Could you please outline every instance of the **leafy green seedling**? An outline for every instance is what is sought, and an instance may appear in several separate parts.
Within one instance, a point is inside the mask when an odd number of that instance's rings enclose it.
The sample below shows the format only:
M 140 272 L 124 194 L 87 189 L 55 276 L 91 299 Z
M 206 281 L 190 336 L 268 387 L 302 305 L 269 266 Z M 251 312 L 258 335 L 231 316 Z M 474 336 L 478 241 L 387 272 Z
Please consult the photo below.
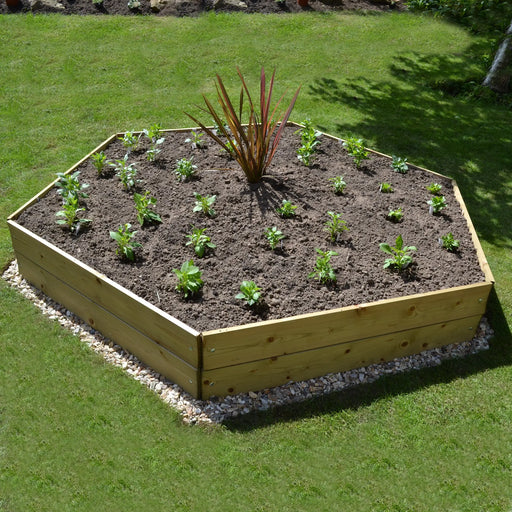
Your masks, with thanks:
M 124 133 L 123 137 L 119 137 L 119 140 L 121 140 L 123 144 L 123 145 L 128 151 L 129 152 L 137 149 L 140 139 L 140 135 L 138 136 L 133 133 L 134 132 L 129 131 Z
M 361 164 L 363 160 L 369 159 L 369 152 L 365 149 L 363 140 L 355 138 L 348 138 L 342 145 L 353 158 L 357 168 L 359 169 Z
M 335 193 L 335 194 L 339 194 L 338 195 L 343 193 L 347 185 L 342 176 L 335 176 L 337 177 L 330 178 L 329 181 L 332 182 Z
M 279 244 L 285 238 L 285 235 L 279 230 L 275 226 L 271 228 L 267 228 L 265 231 L 265 236 L 268 241 L 270 246 L 272 250 L 275 250 L 276 248 Z
M 446 200 L 444 196 L 433 196 L 427 203 L 429 206 L 429 213 L 432 214 L 436 214 L 438 213 L 447 206 Z
M 379 246 L 380 250 L 393 257 L 386 259 L 383 268 L 387 268 L 389 267 L 396 268 L 400 272 L 412 263 L 413 259 L 410 253 L 417 250 L 415 246 L 404 246 L 402 236 L 398 235 L 395 242 L 395 246 L 393 247 L 386 243 L 381 243 Z
M 276 211 L 280 215 L 285 218 L 289 218 L 294 216 L 295 215 L 295 211 L 297 208 L 297 206 L 292 204 L 291 201 L 287 200 L 283 200 L 282 202 L 282 206 L 277 208 Z
M 317 141 L 308 141 L 307 143 L 303 143 L 297 150 L 297 157 L 304 165 L 309 166 L 316 151 L 316 146 L 321 142 L 316 140 Z
M 459 240 L 456 240 L 451 232 L 450 232 L 445 235 L 441 236 L 440 242 L 441 246 L 450 252 L 454 252 L 459 248 L 460 244 Z
M 79 202 L 77 197 L 73 195 L 69 195 L 66 200 L 63 204 L 63 210 L 57 212 L 55 216 L 64 217 L 63 219 L 58 219 L 56 222 L 61 225 L 66 225 L 70 231 L 74 231 L 77 235 L 81 225 L 88 224 L 92 221 L 91 220 L 78 217 L 78 213 L 86 209 L 79 207 Z
M 123 159 L 117 160 L 113 163 L 108 164 L 115 169 L 116 175 L 120 180 L 125 190 L 130 190 L 130 188 L 134 186 L 136 182 L 137 169 L 135 167 L 135 163 L 128 164 L 128 152 Z
M 187 143 L 191 143 L 193 149 L 201 149 L 206 147 L 206 143 L 203 139 L 204 135 L 202 132 L 191 131 L 191 136 L 184 141 Z
M 162 129 L 161 125 L 157 123 L 156 123 L 152 125 L 151 125 L 149 129 L 144 129 L 143 132 L 154 144 L 155 142 L 162 137 L 160 137 Z
M 204 284 L 203 280 L 201 278 L 202 272 L 194 263 L 192 259 L 183 263 L 180 270 L 176 269 L 171 270 L 177 275 L 178 282 L 175 288 L 178 291 L 182 293 L 184 298 L 187 298 L 196 294 L 201 290 Z
M 329 233 L 331 242 L 336 242 L 340 234 L 350 229 L 346 225 L 346 221 L 342 220 L 342 214 L 336 213 L 330 211 L 326 214 L 331 218 L 325 224 L 324 230 Z
M 394 155 L 392 157 L 392 161 L 391 165 L 395 172 L 401 173 L 404 174 L 408 172 L 409 168 L 407 164 L 407 158 L 398 157 Z
M 393 192 L 393 188 L 391 184 L 389 183 L 384 182 L 380 184 L 379 188 L 380 192 L 385 193 L 391 193 Z
M 400 222 L 403 218 L 403 213 L 402 208 L 398 208 L 393 210 L 393 209 L 388 212 L 387 217 L 391 221 L 396 223 Z
M 80 171 L 75 171 L 73 174 L 57 173 L 58 180 L 55 185 L 58 188 L 57 193 L 63 198 L 63 202 L 67 202 L 68 198 L 72 196 L 76 198 L 78 203 L 80 198 L 86 198 L 89 196 L 83 191 L 90 186 L 87 184 L 80 184 L 79 179 Z
M 313 278 L 323 284 L 336 281 L 336 275 L 330 263 L 331 256 L 335 256 L 339 253 L 332 251 L 323 251 L 316 247 L 316 251 L 319 255 L 316 260 L 315 265 L 314 271 L 309 274 L 307 278 Z
M 439 195 L 442 188 L 442 187 L 440 184 L 436 183 L 431 183 L 426 187 L 428 191 L 429 192 L 433 195 Z
M 161 151 L 160 145 L 166 140 L 162 137 L 153 142 L 150 147 L 146 152 L 146 157 L 147 161 L 151 162 L 155 161 L 158 155 Z
M 214 217 L 216 214 L 215 210 L 213 209 L 213 205 L 216 200 L 217 195 L 207 196 L 202 196 L 198 193 L 194 193 L 194 196 L 196 199 L 195 205 L 193 209 L 194 212 L 201 212 L 210 217 Z
M 234 297 L 238 299 L 245 300 L 247 305 L 251 307 L 257 304 L 261 298 L 261 289 L 256 285 L 254 281 L 243 281 L 240 286 L 240 292 Z
M 204 234 L 206 228 L 200 229 L 192 226 L 192 234 L 186 236 L 189 240 L 185 245 L 193 245 L 194 250 L 196 254 L 199 258 L 202 258 L 208 248 L 212 249 L 216 248 L 216 245 L 212 243 L 210 237 Z
M 147 223 L 158 222 L 162 222 L 161 217 L 155 212 L 150 208 L 157 203 L 156 197 L 150 197 L 150 192 L 146 191 L 144 195 L 134 193 L 133 198 L 135 203 L 135 207 L 137 211 L 137 219 L 141 226 Z
M 294 133 L 300 133 L 301 139 L 301 143 L 304 144 L 311 142 L 317 141 L 321 135 L 321 132 L 316 130 L 313 126 L 310 119 L 305 119 L 302 123 L 303 126 L 298 130 Z
M 117 231 L 110 231 L 110 237 L 117 242 L 116 254 L 122 258 L 126 258 L 130 261 L 135 261 L 135 256 L 134 249 L 142 246 L 140 243 L 132 241 L 132 239 L 138 231 L 131 231 L 131 224 L 127 223 L 120 226 Z
M 192 164 L 193 158 L 189 159 L 184 158 L 177 161 L 176 164 L 175 174 L 176 174 L 179 181 L 187 181 L 195 174 L 197 166 Z
M 127 4 L 130 10 L 136 10 L 140 8 L 140 0 L 128 0 Z
M 102 151 L 93 154 L 91 157 L 93 164 L 97 171 L 99 177 L 101 175 L 103 170 L 106 165 L 110 163 L 110 162 L 106 157 L 105 153 Z

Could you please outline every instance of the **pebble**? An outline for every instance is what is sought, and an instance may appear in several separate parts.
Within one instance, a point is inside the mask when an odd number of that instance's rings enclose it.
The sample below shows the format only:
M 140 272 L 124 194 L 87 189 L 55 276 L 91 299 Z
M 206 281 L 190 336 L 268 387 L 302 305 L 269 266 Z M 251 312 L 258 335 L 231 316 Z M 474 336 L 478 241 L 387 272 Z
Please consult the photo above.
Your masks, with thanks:
M 344 372 L 335 373 L 301 382 L 290 382 L 282 386 L 257 392 L 250 392 L 222 398 L 214 397 L 209 400 L 197 400 L 178 386 L 152 370 L 112 341 L 106 338 L 63 307 L 26 282 L 19 273 L 16 259 L 3 273 L 2 278 L 35 304 L 42 313 L 77 335 L 95 351 L 103 356 L 106 361 L 125 370 L 127 374 L 153 391 L 167 404 L 181 414 L 184 423 L 192 425 L 201 424 L 216 424 L 252 411 L 264 411 L 274 407 L 306 400 L 325 394 L 372 382 L 385 375 L 400 373 L 432 366 L 440 365 L 444 360 L 464 357 L 489 349 L 489 339 L 495 334 L 484 316 L 473 339 L 467 342 L 447 345 L 391 361 Z

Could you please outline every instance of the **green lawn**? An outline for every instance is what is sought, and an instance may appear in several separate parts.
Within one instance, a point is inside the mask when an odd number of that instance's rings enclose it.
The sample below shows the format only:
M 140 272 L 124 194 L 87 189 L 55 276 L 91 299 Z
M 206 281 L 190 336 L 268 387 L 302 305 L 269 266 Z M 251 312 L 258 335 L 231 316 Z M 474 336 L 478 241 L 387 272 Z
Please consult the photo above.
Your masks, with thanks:
M 146 128 L 157 121 L 168 128 L 191 125 L 184 114 L 213 92 L 215 72 L 237 89 L 236 65 L 255 86 L 260 66 L 277 69 L 277 92 L 303 86 L 291 120 L 310 118 L 318 128 L 340 136 L 356 135 L 381 152 L 406 156 L 409 161 L 457 178 L 497 282 L 489 313 L 496 335 L 488 352 L 433 368 L 398 376 L 310 402 L 250 416 L 223 426 L 207 428 L 183 426 L 177 414 L 144 388 L 104 362 L 56 324 L 42 317 L 29 302 L 0 282 L 0 511 L 142 510 L 205 511 L 510 511 L 512 507 L 512 362 L 510 325 L 512 321 L 512 226 L 510 211 L 512 203 L 512 111 L 503 105 L 447 94 L 466 80 L 478 78 L 486 66 L 486 41 L 441 20 L 407 14 L 365 15 L 303 15 L 288 16 L 209 15 L 194 19 L 31 16 L 0 16 L 0 268 L 13 257 L 5 217 L 115 131 Z

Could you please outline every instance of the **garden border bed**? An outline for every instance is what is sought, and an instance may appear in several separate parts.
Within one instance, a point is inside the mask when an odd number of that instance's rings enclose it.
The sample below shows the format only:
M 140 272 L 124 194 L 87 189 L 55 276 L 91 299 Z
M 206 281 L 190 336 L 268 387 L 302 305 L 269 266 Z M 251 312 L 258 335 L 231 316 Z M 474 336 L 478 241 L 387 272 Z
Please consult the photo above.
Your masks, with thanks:
M 8 223 L 21 274 L 32 284 L 76 314 L 86 322 L 195 397 L 201 399 L 269 388 L 291 381 L 298 381 L 394 359 L 444 345 L 466 341 L 472 338 L 485 311 L 488 297 L 494 282 L 492 274 L 456 183 L 452 180 L 455 195 L 465 217 L 484 277 L 479 283 L 362 304 L 321 312 L 201 332 L 191 328 L 18 224 L 16 220 L 22 212 L 54 188 L 53 182 L 9 217 Z M 103 150 L 123 132 L 110 137 L 66 172 L 71 173 L 94 153 Z M 187 129 L 167 130 L 171 132 L 191 132 Z M 388 155 L 369 150 L 374 154 L 391 159 Z M 434 175 L 441 176 L 426 169 L 421 169 Z M 342 139 L 323 134 L 336 140 Z

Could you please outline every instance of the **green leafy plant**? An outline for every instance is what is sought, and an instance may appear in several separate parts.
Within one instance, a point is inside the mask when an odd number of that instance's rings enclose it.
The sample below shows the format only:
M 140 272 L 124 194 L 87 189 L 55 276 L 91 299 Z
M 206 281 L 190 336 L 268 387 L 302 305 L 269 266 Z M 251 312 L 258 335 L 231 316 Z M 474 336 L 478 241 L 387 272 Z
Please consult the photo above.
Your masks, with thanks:
M 205 253 L 208 248 L 212 249 L 216 248 L 216 245 L 212 243 L 210 237 L 204 234 L 207 228 L 200 229 L 192 226 L 192 234 L 186 235 L 189 240 L 185 245 L 193 245 L 194 250 L 197 256 L 201 259 L 205 254 Z
M 291 201 L 287 200 L 283 200 L 282 202 L 282 206 L 277 208 L 276 211 L 278 214 L 285 218 L 290 218 L 294 216 L 296 214 L 295 211 L 297 208 L 297 206 L 292 204 Z
M 128 0 L 127 4 L 130 10 L 136 10 L 140 8 L 140 0 Z
M 137 149 L 140 139 L 140 135 L 135 135 L 132 131 L 128 131 L 123 134 L 123 136 L 118 138 L 118 139 L 122 141 L 123 145 L 128 151 L 129 152 Z
M 193 157 L 189 159 L 183 158 L 177 161 L 176 164 L 175 174 L 176 174 L 179 181 L 186 181 L 193 177 L 196 171 L 197 166 L 192 164 Z
M 404 174 L 408 172 L 409 168 L 407 164 L 407 158 L 398 157 L 394 155 L 392 157 L 392 161 L 391 165 L 395 172 L 401 173 Z
M 393 188 L 391 184 L 389 183 L 384 182 L 380 184 L 379 189 L 382 193 L 391 193 L 393 192 Z
M 239 69 L 236 69 L 242 83 L 238 111 L 234 107 L 232 102 L 219 75 L 216 76 L 217 99 L 221 108 L 221 113 L 217 112 L 209 100 L 203 96 L 207 108 L 200 109 L 212 116 L 217 127 L 215 131 L 207 127 L 191 115 L 187 114 L 204 132 L 223 148 L 231 153 L 242 169 L 250 183 L 255 183 L 261 180 L 274 156 L 284 128 L 288 120 L 300 90 L 299 86 L 283 116 L 277 116 L 277 110 L 284 96 L 283 94 L 271 111 L 271 103 L 274 85 L 275 70 L 272 75 L 267 92 L 266 77 L 263 67 L 260 76 L 260 85 L 259 106 L 254 104 L 245 81 Z M 248 119 L 245 126 L 242 121 L 245 97 L 247 98 Z
M 310 120 L 308 119 L 303 121 L 303 127 L 297 131 L 301 136 L 301 146 L 297 150 L 298 159 L 305 165 L 309 166 L 313 157 L 316 152 L 316 147 L 321 143 L 318 139 L 321 134 L 322 133 L 314 129 Z
M 79 206 L 79 202 L 77 197 L 73 195 L 68 195 L 62 206 L 62 210 L 57 212 L 56 216 L 65 218 L 56 220 L 56 222 L 61 225 L 66 225 L 70 231 L 74 231 L 78 233 L 80 226 L 85 224 L 89 224 L 92 220 L 83 218 L 79 218 L 78 213 L 86 210 L 84 208 Z
M 426 187 L 428 192 L 429 192 L 433 195 L 439 195 L 441 191 L 442 187 L 440 184 L 436 183 L 431 183 Z
M 187 143 L 191 143 L 193 149 L 201 149 L 205 147 L 206 147 L 206 143 L 203 138 L 204 136 L 205 135 L 201 132 L 197 131 L 191 131 L 191 136 L 184 141 Z
M 117 255 L 130 261 L 135 261 L 135 254 L 134 249 L 142 246 L 141 244 L 132 240 L 135 235 L 138 231 L 131 231 L 131 224 L 127 223 L 118 227 L 118 231 L 110 231 L 110 237 L 117 242 L 116 256 Z
M 215 210 L 213 209 L 213 205 L 216 200 L 216 195 L 208 196 L 202 196 L 197 193 L 193 193 L 196 200 L 195 205 L 193 209 L 194 212 L 201 212 L 210 217 L 214 217 L 216 214 Z
M 387 243 L 380 243 L 379 249 L 393 257 L 386 259 L 383 268 L 396 268 L 400 272 L 409 266 L 413 260 L 411 253 L 417 250 L 415 246 L 404 246 L 402 236 L 398 235 L 395 242 L 394 248 Z
M 99 177 L 101 175 L 105 166 L 110 163 L 107 159 L 105 153 L 102 151 L 93 154 L 91 157 L 93 164 L 97 171 Z
M 266 239 L 267 239 L 272 250 L 275 250 L 276 248 L 279 244 L 285 237 L 285 235 L 279 230 L 274 225 L 274 227 L 266 229 L 264 234 L 265 234 Z
M 154 123 L 156 124 L 151 125 L 149 129 L 144 129 L 143 132 L 146 137 L 147 137 L 154 143 L 161 138 L 162 126 L 158 123 Z
M 429 212 L 432 214 L 436 214 L 438 213 L 447 206 L 446 200 L 444 196 L 433 196 L 430 200 L 426 201 L 429 206 Z
M 439 239 L 441 246 L 450 252 L 454 252 L 459 248 L 460 244 L 459 240 L 456 240 L 451 232 L 450 232 L 445 235 L 441 236 L 440 241 Z
M 326 214 L 331 218 L 325 224 L 324 230 L 329 233 L 331 242 L 336 242 L 340 234 L 350 229 L 346 225 L 346 221 L 342 220 L 342 214 L 336 213 L 330 211 Z
M 309 166 L 316 151 L 316 147 L 319 143 L 319 141 L 315 141 L 313 142 L 309 142 L 301 145 L 297 150 L 297 154 L 298 158 L 304 165 Z
M 161 218 L 151 207 L 157 203 L 156 197 L 150 197 L 150 193 L 151 192 L 147 191 L 142 195 L 138 193 L 134 193 L 133 198 L 135 203 L 135 207 L 137 211 L 137 220 L 141 226 L 147 223 L 158 222 L 162 222 Z
M 329 181 L 332 182 L 334 190 L 336 194 L 342 194 L 344 191 L 347 185 L 342 176 L 335 176 L 337 177 L 330 178 Z
M 135 163 L 128 164 L 128 153 L 123 157 L 125 158 L 119 160 L 115 160 L 115 163 L 109 163 L 116 171 L 116 175 L 120 180 L 126 190 L 130 190 L 130 188 L 134 186 L 136 182 L 137 169 L 135 167 Z
M 152 143 L 150 147 L 146 152 L 146 159 L 150 162 L 151 162 L 155 161 L 158 155 L 161 151 L 160 145 L 165 141 L 165 138 L 161 137 L 163 138 L 158 139 Z
M 336 275 L 330 263 L 331 257 L 337 255 L 338 253 L 331 251 L 323 251 L 316 247 L 316 251 L 318 254 L 315 264 L 314 270 L 308 276 L 308 278 L 313 278 L 323 284 L 336 281 Z
M 182 293 L 184 298 L 195 295 L 202 289 L 204 282 L 201 278 L 203 272 L 195 265 L 192 259 L 183 263 L 180 269 L 173 269 L 172 271 L 176 274 L 178 281 L 175 289 L 181 293 Z
M 365 148 L 363 139 L 352 138 L 348 138 L 342 145 L 353 158 L 357 168 L 359 169 L 363 160 L 369 159 L 369 152 Z
M 245 300 L 246 304 L 251 307 L 257 304 L 260 300 L 262 295 L 261 293 L 261 289 L 256 285 L 254 281 L 243 281 L 240 286 L 240 292 L 234 297 L 238 299 Z
M 78 203 L 81 198 L 86 198 L 89 196 L 83 191 L 90 186 L 87 184 L 80 184 L 79 179 L 80 171 L 76 171 L 71 174 L 61 173 L 57 173 L 58 180 L 54 185 L 58 188 L 57 192 L 62 198 L 65 203 L 71 195 L 76 198 Z
M 396 209 L 392 209 L 388 212 L 387 217 L 391 221 L 396 223 L 400 222 L 403 218 L 403 213 L 402 208 L 398 208 Z

